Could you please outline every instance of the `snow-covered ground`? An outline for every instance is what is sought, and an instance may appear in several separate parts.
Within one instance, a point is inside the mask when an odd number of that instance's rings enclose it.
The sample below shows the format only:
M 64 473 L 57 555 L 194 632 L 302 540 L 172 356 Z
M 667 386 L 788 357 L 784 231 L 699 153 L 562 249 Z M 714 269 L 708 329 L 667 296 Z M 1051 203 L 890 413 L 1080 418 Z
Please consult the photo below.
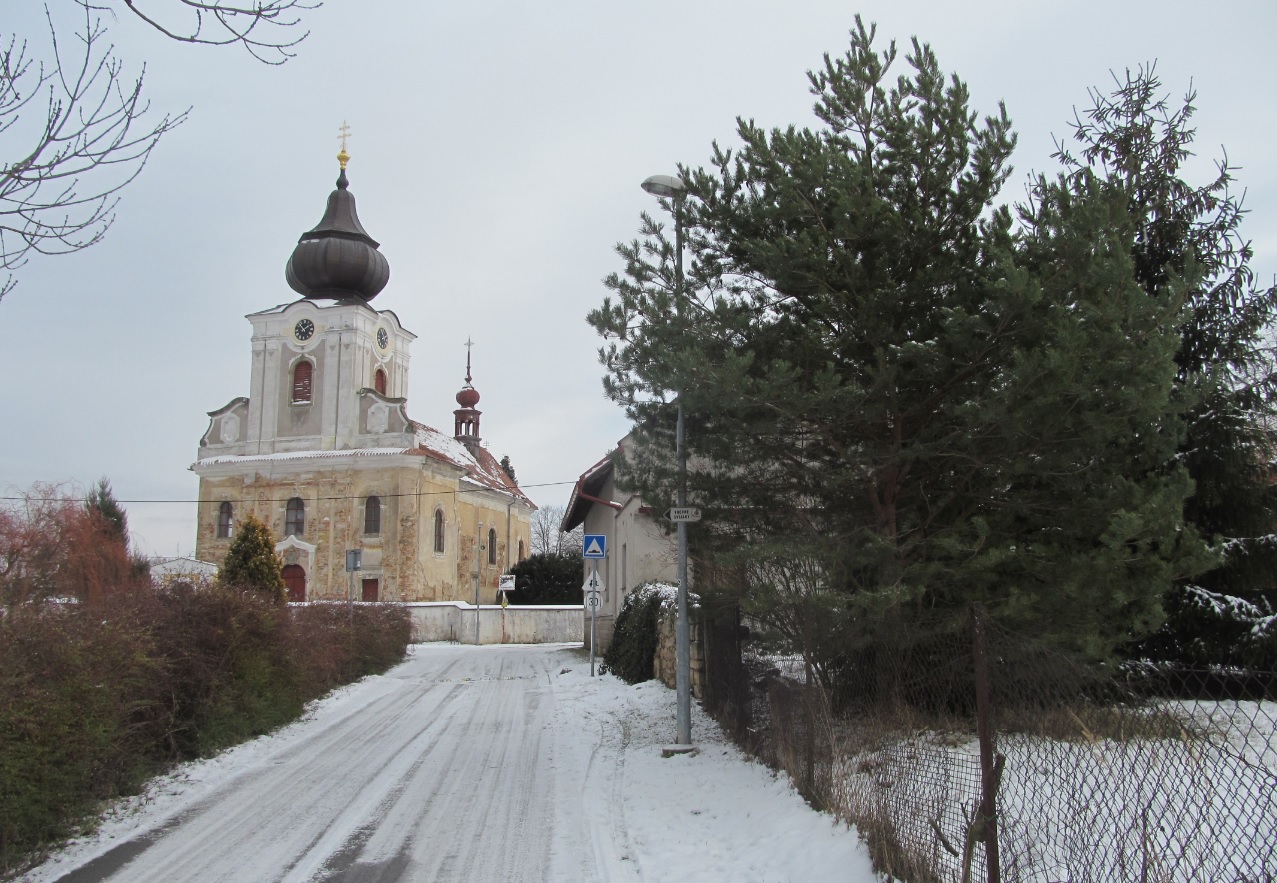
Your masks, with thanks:
M 876 881 L 856 832 L 810 809 L 784 779 L 742 756 L 695 706 L 693 712 L 694 754 L 662 758 L 661 748 L 674 741 L 674 693 L 654 681 L 632 687 L 611 676 L 590 677 L 588 662 L 574 646 L 478 647 L 430 644 L 413 646 L 409 660 L 382 676 L 368 678 L 320 700 L 294 725 L 157 779 L 142 796 L 118 803 L 95 834 L 74 842 L 23 878 L 35 883 L 91 881 L 334 880 L 761 881 Z

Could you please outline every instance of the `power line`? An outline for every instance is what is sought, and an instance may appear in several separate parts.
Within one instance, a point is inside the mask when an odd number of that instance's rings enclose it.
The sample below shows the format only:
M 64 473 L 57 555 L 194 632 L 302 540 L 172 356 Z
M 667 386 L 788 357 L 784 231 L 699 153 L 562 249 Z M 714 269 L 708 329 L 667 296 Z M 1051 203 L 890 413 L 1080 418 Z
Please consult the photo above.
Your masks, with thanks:
M 196 504 L 225 502 L 225 498 L 212 498 L 210 499 L 132 499 L 116 500 L 121 504 Z M 46 497 L 0 496 L 0 501 L 31 502 L 82 502 L 83 497 L 73 496 Z M 445 491 L 431 491 L 385 494 L 376 494 L 380 499 L 396 498 L 455 495 L 469 491 L 449 490 Z M 362 500 L 372 495 L 367 494 L 353 495 L 318 496 L 315 501 Z M 517 489 L 576 485 L 576 480 L 521 485 Z M 290 498 L 256 500 L 252 502 L 271 503 L 287 503 Z

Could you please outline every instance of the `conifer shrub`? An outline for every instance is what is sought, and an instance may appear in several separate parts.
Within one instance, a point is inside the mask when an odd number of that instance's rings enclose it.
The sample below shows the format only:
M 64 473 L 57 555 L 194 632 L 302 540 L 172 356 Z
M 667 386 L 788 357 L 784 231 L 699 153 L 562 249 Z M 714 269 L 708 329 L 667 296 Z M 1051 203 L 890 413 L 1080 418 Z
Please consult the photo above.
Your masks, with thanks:
M 631 685 L 654 678 L 654 659 L 657 648 L 660 613 L 667 597 L 660 586 L 644 583 L 627 596 L 616 618 L 611 643 L 605 653 L 601 669 L 602 673 L 613 673 Z
M 244 520 L 229 548 L 223 565 L 219 572 L 219 580 L 225 585 L 258 591 L 271 600 L 282 604 L 286 598 L 281 562 L 275 550 L 275 542 L 269 528 L 250 513 Z

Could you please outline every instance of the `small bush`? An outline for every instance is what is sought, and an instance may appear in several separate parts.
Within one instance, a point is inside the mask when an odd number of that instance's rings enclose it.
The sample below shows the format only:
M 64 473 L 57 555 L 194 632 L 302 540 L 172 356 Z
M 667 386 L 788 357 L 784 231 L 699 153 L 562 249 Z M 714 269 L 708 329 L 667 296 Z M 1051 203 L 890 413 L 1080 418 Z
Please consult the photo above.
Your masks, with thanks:
M 615 621 L 613 637 L 604 657 L 601 669 L 603 673 L 612 673 L 629 683 L 633 684 L 652 679 L 654 675 L 654 658 L 658 643 L 658 627 L 661 608 L 669 596 L 668 587 L 644 584 L 627 596 Z

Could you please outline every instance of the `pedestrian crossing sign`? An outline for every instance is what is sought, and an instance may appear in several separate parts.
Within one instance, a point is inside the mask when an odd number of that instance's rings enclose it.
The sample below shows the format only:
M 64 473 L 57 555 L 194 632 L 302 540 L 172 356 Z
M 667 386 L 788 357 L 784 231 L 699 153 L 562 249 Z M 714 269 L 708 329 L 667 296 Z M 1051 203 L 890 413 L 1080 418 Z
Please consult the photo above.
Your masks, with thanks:
M 601 559 L 606 557 L 606 535 L 592 535 L 588 534 L 583 536 L 583 557 L 587 559 Z

